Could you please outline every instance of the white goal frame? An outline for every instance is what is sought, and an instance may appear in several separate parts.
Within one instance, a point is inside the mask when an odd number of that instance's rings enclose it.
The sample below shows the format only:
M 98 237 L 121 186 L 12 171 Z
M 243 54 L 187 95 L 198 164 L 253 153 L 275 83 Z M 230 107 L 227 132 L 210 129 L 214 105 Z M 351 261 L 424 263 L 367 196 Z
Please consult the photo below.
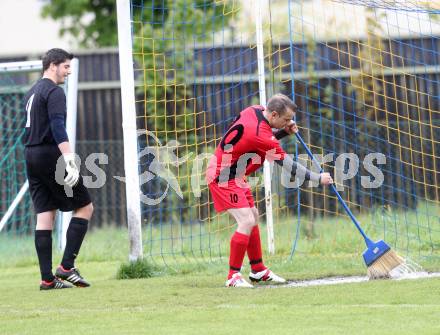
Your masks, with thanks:
M 135 89 L 133 64 L 132 41 L 132 20 L 129 0 L 117 0 L 117 13 L 120 69 L 124 144 L 124 160 L 126 189 L 127 217 L 130 245 L 130 251 L 129 260 L 136 260 L 143 256 L 141 221 L 140 198 L 140 188 L 138 160 L 138 148 L 136 126 Z M 256 21 L 256 42 L 258 57 L 259 96 L 261 105 L 266 105 L 266 81 L 264 67 L 264 57 L 262 19 L 263 13 L 263 1 L 258 0 L 255 7 Z M 266 221 L 269 254 L 275 254 L 272 203 L 271 180 L 271 165 L 268 161 L 264 161 L 264 177 Z
M 126 0 L 117 0 L 117 14 L 118 34 L 121 88 L 122 116 L 123 121 L 124 165 L 126 189 L 126 197 L 127 219 L 129 238 L 130 243 L 129 258 L 130 261 L 136 261 L 143 258 L 142 232 L 141 225 L 140 184 L 138 161 L 138 149 L 136 119 L 135 92 L 132 45 L 132 33 L 131 22 L 130 1 Z

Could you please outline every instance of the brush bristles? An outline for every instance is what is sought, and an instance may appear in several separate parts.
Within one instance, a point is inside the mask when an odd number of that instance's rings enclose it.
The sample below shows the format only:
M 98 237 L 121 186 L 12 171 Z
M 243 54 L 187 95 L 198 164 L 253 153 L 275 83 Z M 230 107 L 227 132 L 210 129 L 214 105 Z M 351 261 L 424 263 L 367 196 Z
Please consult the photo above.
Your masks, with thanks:
M 369 266 L 367 272 L 369 279 L 381 279 L 390 278 L 390 273 L 391 271 L 405 262 L 403 258 L 393 251 L 389 250 L 380 257 L 373 263 Z

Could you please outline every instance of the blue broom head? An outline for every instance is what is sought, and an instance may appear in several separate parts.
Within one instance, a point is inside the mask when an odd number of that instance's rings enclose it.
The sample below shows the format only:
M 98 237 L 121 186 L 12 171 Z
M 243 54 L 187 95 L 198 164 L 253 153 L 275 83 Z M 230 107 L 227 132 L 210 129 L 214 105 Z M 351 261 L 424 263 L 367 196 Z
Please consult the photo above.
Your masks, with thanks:
M 386 244 L 383 240 L 381 240 L 377 242 L 372 242 L 368 243 L 367 248 L 364 252 L 363 255 L 364 260 L 368 268 L 368 266 L 369 266 L 375 261 L 382 256 L 388 251 L 390 250 L 390 246 Z

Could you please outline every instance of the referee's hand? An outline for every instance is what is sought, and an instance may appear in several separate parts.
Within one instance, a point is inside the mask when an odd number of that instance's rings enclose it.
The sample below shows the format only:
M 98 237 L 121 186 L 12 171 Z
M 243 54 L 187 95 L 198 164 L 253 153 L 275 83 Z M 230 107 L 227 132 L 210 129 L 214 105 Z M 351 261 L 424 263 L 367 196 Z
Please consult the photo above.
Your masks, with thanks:
M 74 187 L 78 182 L 79 178 L 79 170 L 75 162 L 75 156 L 72 152 L 71 154 L 64 154 L 63 157 L 65 161 L 66 165 L 66 169 L 67 175 L 64 180 L 65 184 L 70 187 Z

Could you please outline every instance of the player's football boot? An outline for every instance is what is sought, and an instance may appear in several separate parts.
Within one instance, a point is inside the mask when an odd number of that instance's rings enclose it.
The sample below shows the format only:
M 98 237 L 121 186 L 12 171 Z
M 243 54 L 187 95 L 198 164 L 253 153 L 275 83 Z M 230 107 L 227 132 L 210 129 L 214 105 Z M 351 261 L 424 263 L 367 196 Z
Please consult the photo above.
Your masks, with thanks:
M 59 289 L 72 288 L 73 286 L 67 283 L 66 283 L 59 279 L 55 277 L 53 281 L 49 282 L 45 281 L 41 281 L 40 286 L 40 290 L 46 290 Z
M 64 269 L 60 264 L 57 269 L 55 273 L 55 275 L 59 278 L 67 281 L 78 287 L 89 287 L 90 285 L 80 274 L 78 270 L 79 269 L 73 268 L 69 270 Z
M 243 278 L 241 274 L 237 272 L 238 273 L 234 273 L 231 278 L 226 281 L 225 286 L 228 287 L 236 287 L 249 288 L 253 288 L 253 286 L 245 280 Z
M 265 270 L 258 272 L 255 273 L 250 271 L 249 278 L 252 282 L 261 282 L 282 283 L 286 283 L 285 279 L 277 275 L 270 270 L 269 269 L 265 269 Z

